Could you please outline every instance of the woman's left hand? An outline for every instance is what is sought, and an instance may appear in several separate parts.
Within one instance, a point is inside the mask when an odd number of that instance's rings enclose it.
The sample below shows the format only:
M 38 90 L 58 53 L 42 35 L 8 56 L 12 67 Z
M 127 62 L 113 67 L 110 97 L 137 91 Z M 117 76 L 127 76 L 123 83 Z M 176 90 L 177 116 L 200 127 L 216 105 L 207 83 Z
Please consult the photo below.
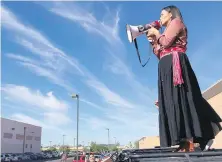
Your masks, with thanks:
M 156 37 L 160 35 L 160 33 L 156 28 L 152 27 L 148 30 L 147 37 L 156 36 Z
M 159 103 L 157 99 L 155 102 L 155 104 L 157 107 L 158 109 L 159 107 Z

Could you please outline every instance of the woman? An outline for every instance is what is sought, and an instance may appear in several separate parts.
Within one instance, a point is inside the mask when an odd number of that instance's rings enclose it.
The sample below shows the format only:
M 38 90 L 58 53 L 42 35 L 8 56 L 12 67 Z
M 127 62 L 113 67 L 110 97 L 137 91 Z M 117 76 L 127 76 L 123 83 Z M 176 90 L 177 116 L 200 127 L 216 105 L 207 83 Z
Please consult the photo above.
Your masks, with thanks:
M 89 157 L 89 162 L 95 162 L 95 157 L 92 153 Z
M 61 160 L 61 162 L 66 162 L 68 157 L 68 156 L 66 152 L 63 152 Z
M 67 160 L 67 153 L 65 152 L 63 152 L 61 160 L 61 162 L 66 162 Z
M 152 27 L 147 34 L 148 40 L 152 40 L 153 53 L 159 58 L 158 73 L 158 100 L 155 104 L 159 106 L 159 121 L 160 141 L 161 147 L 167 147 L 175 145 L 180 145 L 177 151 L 182 152 L 187 152 L 194 151 L 194 142 L 199 143 L 203 149 L 203 144 L 206 145 L 207 141 L 214 139 L 217 133 L 222 129 L 220 125 L 221 119 L 208 103 L 202 96 L 195 74 L 186 55 L 187 39 L 187 29 L 183 21 L 182 15 L 177 7 L 173 6 L 169 6 L 162 9 L 160 19 L 161 25 L 166 27 L 162 35 L 157 29 Z

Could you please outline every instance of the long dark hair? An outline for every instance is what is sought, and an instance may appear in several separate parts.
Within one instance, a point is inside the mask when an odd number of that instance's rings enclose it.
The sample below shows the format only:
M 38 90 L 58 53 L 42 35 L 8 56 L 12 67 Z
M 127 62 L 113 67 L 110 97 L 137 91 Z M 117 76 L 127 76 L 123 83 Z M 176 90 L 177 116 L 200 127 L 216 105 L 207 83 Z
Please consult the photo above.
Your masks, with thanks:
M 176 6 L 172 5 L 165 7 L 161 10 L 164 10 L 172 14 L 172 19 L 177 18 L 178 18 L 183 22 L 184 22 L 183 19 L 182 15 L 180 11 Z

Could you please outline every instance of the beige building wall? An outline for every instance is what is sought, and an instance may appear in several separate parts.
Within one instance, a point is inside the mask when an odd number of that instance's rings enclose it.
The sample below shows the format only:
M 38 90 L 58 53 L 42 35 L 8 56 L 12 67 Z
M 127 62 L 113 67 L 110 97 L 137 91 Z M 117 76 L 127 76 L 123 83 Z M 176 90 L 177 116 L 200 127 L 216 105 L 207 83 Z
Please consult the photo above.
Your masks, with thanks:
M 152 148 L 157 147 L 155 146 L 160 146 L 160 143 L 159 136 L 152 136 L 148 137 L 144 137 L 139 140 L 139 149 Z
M 24 146 L 24 151 L 24 152 L 28 152 L 39 153 L 41 150 L 41 139 L 42 129 L 41 127 L 32 125 L 27 123 L 23 123 L 18 121 L 15 121 L 10 119 L 2 118 L 1 116 L 0 120 L 1 124 L 1 153 L 22 153 L 23 151 L 23 146 Z M 25 139 L 24 136 L 24 129 L 25 131 Z M 25 145 L 24 145 L 23 144 L 23 140 L 25 143 Z M 26 129 L 23 128 L 26 127 Z
M 214 109 L 222 119 L 222 79 L 221 79 L 202 93 L 203 95 L 203 96 Z M 152 137 L 144 137 L 139 140 L 139 147 L 140 149 L 149 148 L 153 148 L 160 145 L 159 136 L 154 136 Z M 218 148 L 222 149 L 222 132 L 220 132 L 216 137 L 214 140 L 214 142 L 211 148 Z M 222 126 L 222 123 L 221 124 Z
M 215 85 L 210 88 L 203 93 L 204 98 L 207 100 L 210 105 L 211 105 L 221 118 L 222 118 L 222 80 Z M 212 146 L 212 148 L 222 148 L 222 132 L 220 132 L 216 137 Z M 215 91 L 218 91 L 216 94 Z M 221 124 L 222 126 L 222 123 Z

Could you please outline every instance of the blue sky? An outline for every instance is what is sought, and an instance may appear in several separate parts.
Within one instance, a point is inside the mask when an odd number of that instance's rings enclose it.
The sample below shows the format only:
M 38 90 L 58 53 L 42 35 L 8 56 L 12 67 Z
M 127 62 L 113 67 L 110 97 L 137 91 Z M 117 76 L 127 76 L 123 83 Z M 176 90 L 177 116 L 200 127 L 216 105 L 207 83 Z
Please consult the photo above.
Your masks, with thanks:
M 42 139 L 42 145 L 48 145 L 50 140 L 54 144 L 62 144 L 62 135 L 66 133 L 65 143 L 72 144 L 76 133 L 76 100 L 71 100 L 70 93 L 76 93 L 80 94 L 80 138 L 78 142 L 86 144 L 91 141 L 99 143 L 107 143 L 107 132 L 105 128 L 110 128 L 110 142 L 114 144 L 114 136 L 122 145 L 146 136 L 158 135 L 158 111 L 154 105 L 157 95 L 157 73 L 158 61 L 154 54 L 145 69 L 140 66 L 135 50 L 134 45 L 129 43 L 126 36 L 125 27 L 126 23 L 134 25 L 148 23 L 159 18 L 161 8 L 173 4 L 180 8 L 188 29 L 188 49 L 187 53 L 198 79 L 202 91 L 209 87 L 222 77 L 221 55 L 222 37 L 222 2 L 216 2 L 62 2 L 3 2 L 2 8 L 2 116 L 8 118 L 43 126 Z M 141 36 L 138 40 L 143 62 L 148 56 L 149 47 L 145 36 Z

